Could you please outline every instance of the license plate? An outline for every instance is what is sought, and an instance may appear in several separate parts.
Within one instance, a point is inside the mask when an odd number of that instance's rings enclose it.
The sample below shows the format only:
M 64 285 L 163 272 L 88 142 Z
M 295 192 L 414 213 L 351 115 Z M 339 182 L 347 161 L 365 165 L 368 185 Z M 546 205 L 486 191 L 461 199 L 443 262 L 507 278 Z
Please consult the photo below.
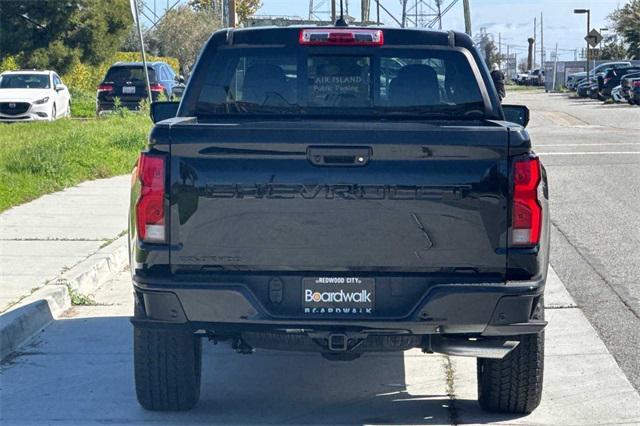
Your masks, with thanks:
M 304 278 L 302 284 L 303 289 L 302 296 L 302 306 L 304 314 L 317 315 L 373 315 L 375 296 L 375 280 L 371 278 L 347 277 L 327 277 Z
M 135 86 L 124 86 L 122 89 L 122 93 L 125 94 L 134 94 L 136 93 L 136 89 Z

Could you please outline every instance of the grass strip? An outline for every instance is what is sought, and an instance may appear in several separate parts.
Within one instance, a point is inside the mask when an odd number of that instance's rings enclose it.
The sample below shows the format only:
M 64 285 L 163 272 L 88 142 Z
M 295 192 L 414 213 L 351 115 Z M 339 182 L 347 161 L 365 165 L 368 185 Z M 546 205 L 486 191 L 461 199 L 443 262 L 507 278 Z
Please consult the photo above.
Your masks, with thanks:
M 132 170 L 140 149 L 145 146 L 151 126 L 151 122 L 147 115 L 122 111 L 119 113 L 102 119 L 80 120 L 63 119 L 53 122 L 31 122 L 7 124 L 0 124 L 0 211 L 37 198 L 41 195 L 61 190 L 87 180 L 105 178 L 128 173 Z

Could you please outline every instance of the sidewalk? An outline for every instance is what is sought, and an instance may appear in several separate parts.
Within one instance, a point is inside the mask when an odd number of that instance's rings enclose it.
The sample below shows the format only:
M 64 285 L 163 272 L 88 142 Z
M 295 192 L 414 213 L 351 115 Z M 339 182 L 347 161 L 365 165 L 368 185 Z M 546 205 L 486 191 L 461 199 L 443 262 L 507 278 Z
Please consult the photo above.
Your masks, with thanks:
M 0 312 L 3 312 L 19 301 L 114 240 L 126 230 L 129 201 L 130 176 L 121 176 L 113 178 L 86 182 L 63 191 L 47 195 L 26 204 L 9 209 L 0 215 Z

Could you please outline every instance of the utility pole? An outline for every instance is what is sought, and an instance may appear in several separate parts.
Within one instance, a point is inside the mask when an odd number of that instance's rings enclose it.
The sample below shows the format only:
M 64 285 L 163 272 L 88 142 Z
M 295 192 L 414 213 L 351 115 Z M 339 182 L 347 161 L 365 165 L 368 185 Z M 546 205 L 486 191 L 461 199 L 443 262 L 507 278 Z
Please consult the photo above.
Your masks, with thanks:
M 236 27 L 236 13 L 235 0 L 228 0 L 228 9 L 229 23 L 229 27 Z
M 370 19 L 370 0 L 361 0 L 361 18 L 362 22 L 368 22 Z
M 465 27 L 465 31 L 467 35 L 472 36 L 472 32 L 471 19 L 470 11 L 469 0 L 463 0 L 464 11 Z
M 441 6 L 442 0 L 436 0 L 438 14 L 439 30 L 442 30 L 442 15 Z
M 331 0 L 331 19 L 332 23 L 335 23 L 336 19 L 336 0 Z
M 402 4 L 401 26 L 403 28 L 407 27 L 406 26 L 406 18 L 407 20 L 406 12 L 407 4 L 408 0 L 401 0 Z
M 510 63 L 511 65 L 510 58 L 510 48 L 509 44 L 506 45 L 507 51 L 507 75 L 511 74 L 510 73 Z
M 552 89 L 554 92 L 556 88 L 557 72 L 558 52 L 558 43 L 556 43 L 555 48 L 555 61 L 554 65 L 553 80 Z
M 502 70 L 502 63 L 501 44 L 501 32 L 499 32 L 499 44 L 498 65 L 500 70 Z
M 533 58 L 532 69 L 535 69 L 536 65 L 536 50 L 537 30 L 537 17 L 534 17 L 534 25 L 533 44 Z
M 150 83 L 149 74 L 148 70 L 144 43 L 142 31 L 140 22 L 138 4 L 135 0 L 134 2 L 131 2 L 133 18 L 136 25 L 139 38 L 142 59 L 144 71 L 147 93 L 149 104 L 153 103 L 152 93 L 150 87 Z
M 600 28 L 600 33 L 601 33 L 603 37 L 599 44 L 599 49 L 598 56 L 601 60 L 602 59 L 603 51 L 603 43 L 605 40 L 604 34 L 607 30 L 608 32 L 608 28 Z
M 376 19 L 378 27 L 381 23 L 380 18 L 380 0 L 376 0 Z
M 540 27 L 541 39 L 541 68 L 544 69 L 545 63 L 545 59 L 544 40 L 544 36 L 543 29 L 544 31 L 543 22 L 543 14 L 541 11 L 541 23 Z

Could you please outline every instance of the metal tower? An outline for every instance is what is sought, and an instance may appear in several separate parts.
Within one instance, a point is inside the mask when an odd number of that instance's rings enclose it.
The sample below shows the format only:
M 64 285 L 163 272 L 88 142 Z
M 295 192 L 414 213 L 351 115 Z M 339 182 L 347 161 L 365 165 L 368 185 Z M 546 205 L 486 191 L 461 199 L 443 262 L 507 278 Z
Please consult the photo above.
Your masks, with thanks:
M 403 10 L 403 27 L 423 27 L 432 28 L 437 25 L 439 29 L 442 29 L 442 16 L 448 12 L 459 0 L 400 0 Z
M 339 14 L 340 8 L 340 0 L 309 0 L 309 20 L 316 21 L 331 21 L 335 20 L 335 16 Z M 343 0 L 344 13 L 345 17 L 349 15 L 349 0 Z M 368 0 L 363 0 L 363 4 L 368 4 Z
M 331 0 L 309 0 L 309 20 L 328 21 L 331 19 Z

